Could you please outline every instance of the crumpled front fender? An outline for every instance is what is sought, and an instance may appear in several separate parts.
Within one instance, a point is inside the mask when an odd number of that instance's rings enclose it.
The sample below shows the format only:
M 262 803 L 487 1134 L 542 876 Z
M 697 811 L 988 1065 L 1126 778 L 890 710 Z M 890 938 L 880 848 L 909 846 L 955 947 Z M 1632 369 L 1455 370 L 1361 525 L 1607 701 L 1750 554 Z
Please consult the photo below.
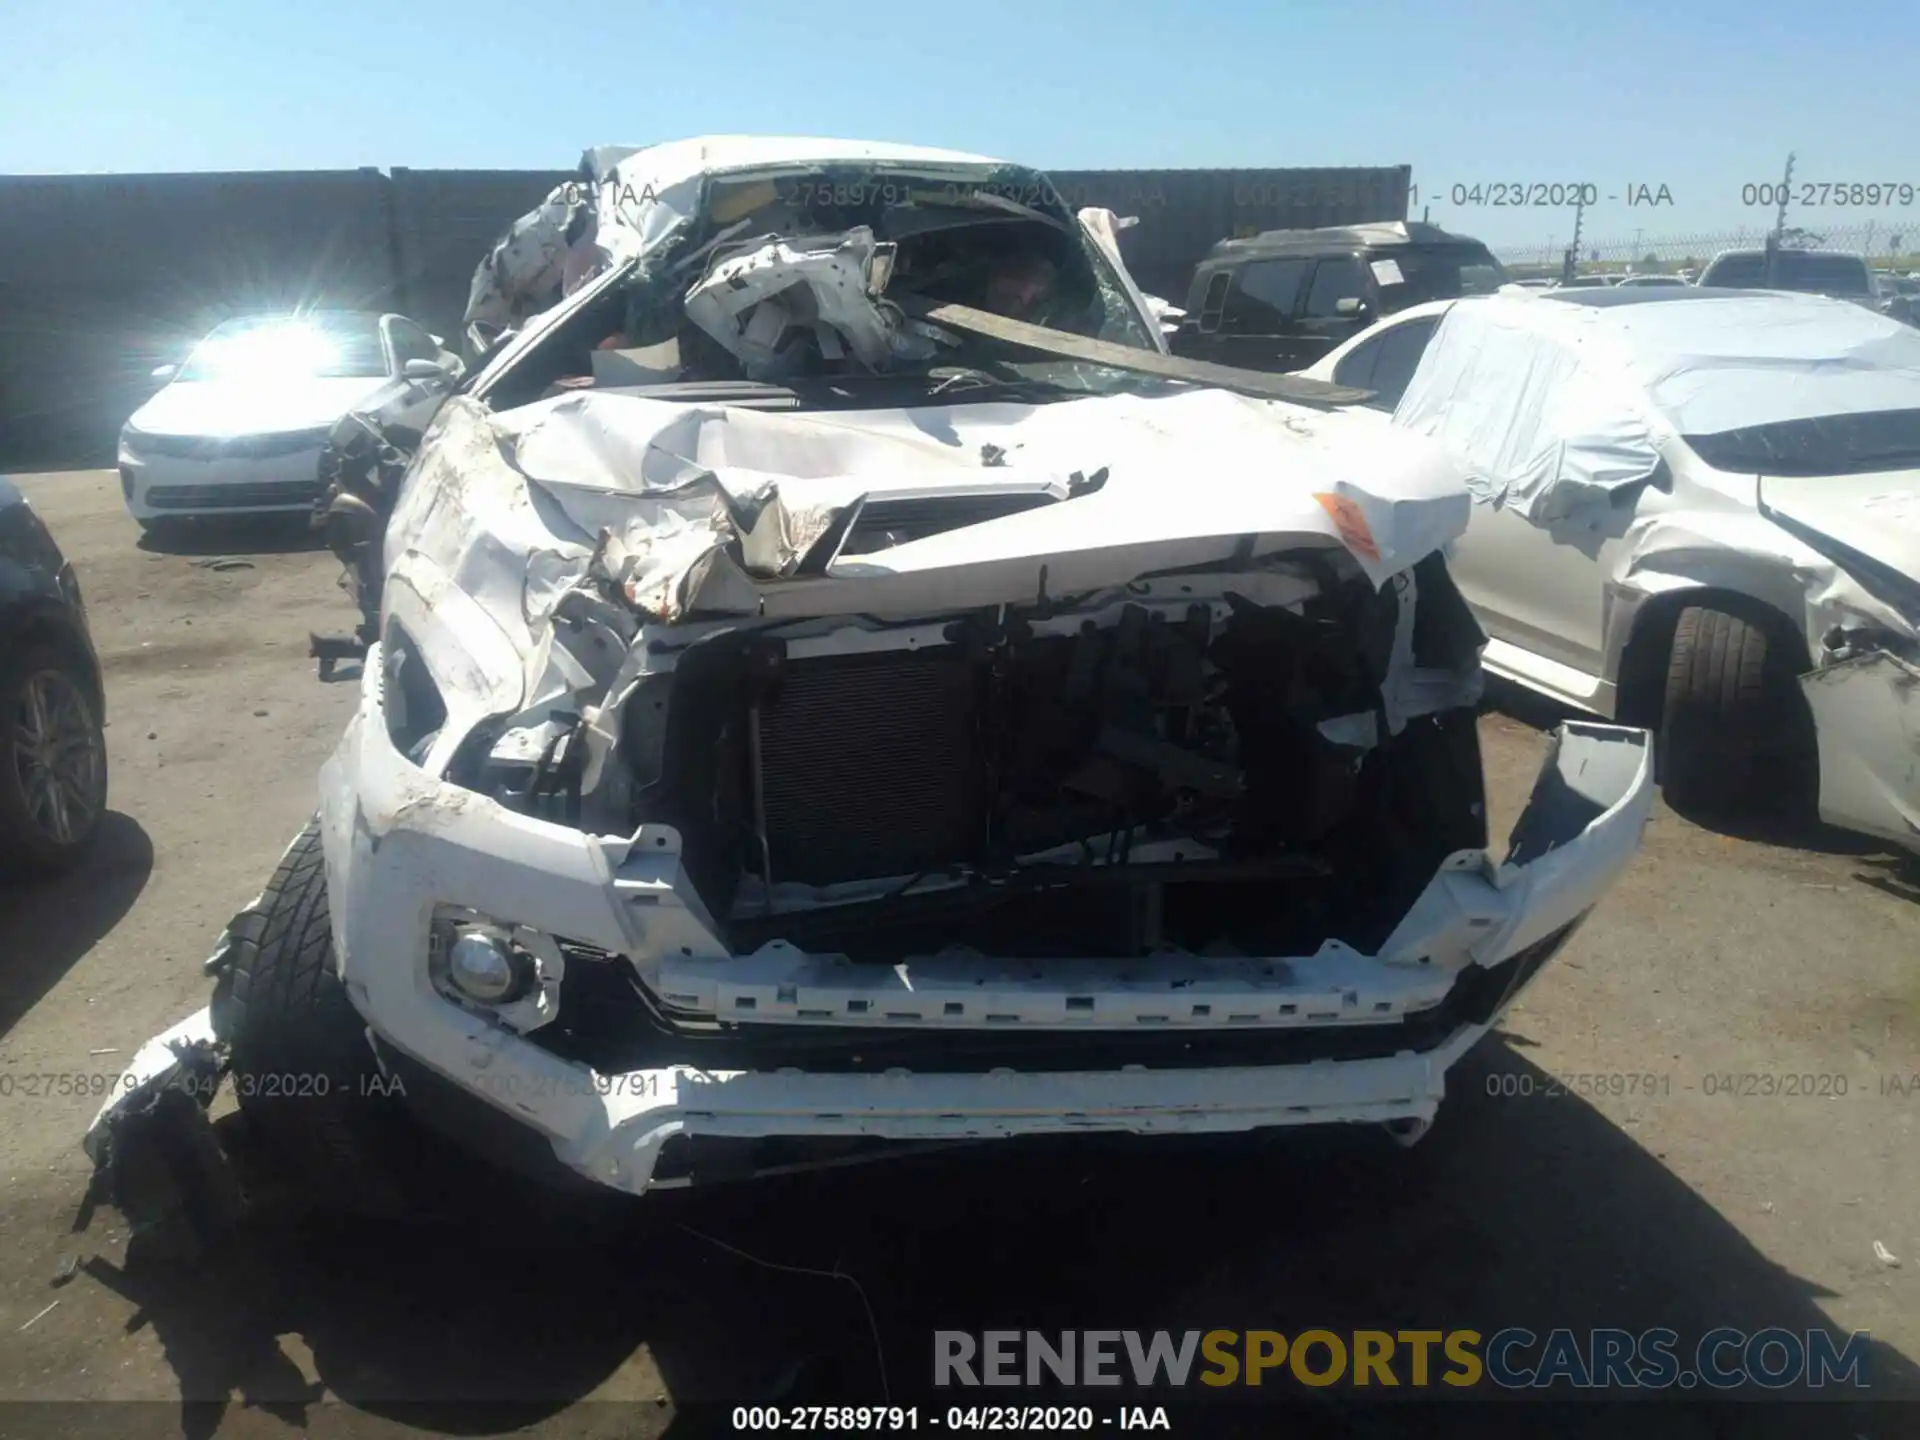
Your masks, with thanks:
M 1819 755 L 1820 785 L 1819 809 L 1823 821 L 1894 842 L 1920 854 L 1920 666 L 1881 648 L 1816 668 L 1799 681 L 1814 717 Z

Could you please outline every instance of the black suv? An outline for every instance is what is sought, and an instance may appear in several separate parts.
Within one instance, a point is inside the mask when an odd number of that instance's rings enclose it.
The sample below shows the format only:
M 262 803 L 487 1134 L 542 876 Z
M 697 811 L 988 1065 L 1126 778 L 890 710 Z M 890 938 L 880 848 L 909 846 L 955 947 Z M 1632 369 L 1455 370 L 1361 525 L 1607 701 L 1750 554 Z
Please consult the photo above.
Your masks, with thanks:
M 1186 305 L 1187 315 L 1171 342 L 1176 354 L 1257 370 L 1291 371 L 1306 367 L 1375 321 L 1419 302 L 1493 292 L 1511 278 L 1483 243 L 1421 222 L 1392 222 L 1305 230 L 1278 230 L 1217 243 L 1196 269 Z
M 102 677 L 77 580 L 53 538 L 16 486 L 0 477 L 0 867 L 55 871 L 78 861 L 93 839 L 105 809 L 107 778 Z

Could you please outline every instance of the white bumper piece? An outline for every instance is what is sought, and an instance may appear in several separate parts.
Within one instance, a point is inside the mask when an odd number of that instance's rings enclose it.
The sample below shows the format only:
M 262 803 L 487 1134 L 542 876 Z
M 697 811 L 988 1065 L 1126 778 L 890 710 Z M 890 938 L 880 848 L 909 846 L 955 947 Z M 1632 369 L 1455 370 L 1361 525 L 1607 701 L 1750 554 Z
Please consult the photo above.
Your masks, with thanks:
M 1332 1122 L 1408 1122 L 1415 1131 L 1435 1114 L 1448 1068 L 1478 1040 L 1550 951 L 1606 891 L 1637 850 L 1653 792 L 1646 732 L 1582 723 L 1562 727 L 1505 864 L 1465 851 L 1445 864 L 1376 957 L 1328 941 L 1314 956 L 1223 961 L 1190 955 L 1127 961 L 1002 962 L 949 955 L 864 967 L 776 942 L 737 958 L 721 947 L 680 864 L 678 833 L 652 825 L 629 837 L 595 836 L 519 814 L 420 770 L 390 745 L 378 701 L 379 658 L 371 656 L 361 708 L 322 775 L 322 815 L 335 943 L 346 990 L 379 1040 L 545 1137 L 564 1165 L 604 1185 L 638 1194 L 650 1186 L 663 1146 L 676 1137 L 875 1137 L 938 1140 L 1094 1131 L 1193 1133 Z M 893 1036 L 1022 1032 L 1039 1040 L 1178 1029 L 1194 1050 L 1263 1033 L 1402 1024 L 1438 1006 L 1478 966 L 1487 1012 L 1435 1034 L 1423 1050 L 1372 1047 L 1368 1057 L 1285 1064 L 920 1072 L 712 1071 L 678 1063 L 608 1075 L 560 1058 L 501 1021 L 451 1003 L 432 986 L 427 961 L 431 917 L 442 906 L 465 907 L 519 927 L 625 957 L 662 1008 L 768 1026 L 869 1026 Z M 1483 973 L 1517 956 L 1508 980 Z
M 1920 854 L 1920 668 L 1883 649 L 1824 666 L 1803 676 L 1800 683 L 1814 715 L 1819 752 L 1821 818 L 1828 823 L 1884 839 Z

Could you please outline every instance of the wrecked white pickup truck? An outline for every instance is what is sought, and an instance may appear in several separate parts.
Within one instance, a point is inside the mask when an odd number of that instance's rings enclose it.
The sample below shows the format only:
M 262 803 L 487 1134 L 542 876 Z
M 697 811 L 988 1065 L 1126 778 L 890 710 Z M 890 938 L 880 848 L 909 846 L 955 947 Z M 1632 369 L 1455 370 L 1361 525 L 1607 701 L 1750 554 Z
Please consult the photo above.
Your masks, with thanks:
M 415 440 L 373 418 L 335 456 L 334 515 L 379 599 L 359 710 L 321 779 L 320 813 L 215 953 L 213 1005 L 146 1048 L 87 1139 L 103 1171 L 145 1118 L 198 1113 L 221 1078 L 314 1193 L 365 1200 L 395 1125 L 427 1125 L 508 1166 L 628 1192 L 771 1169 L 827 1148 L 1095 1131 L 1159 1134 L 1361 1122 L 1417 1139 L 1442 1099 L 1445 1075 L 1585 918 L 1637 849 L 1652 793 L 1645 732 L 1591 723 L 1562 727 L 1504 861 L 1490 858 L 1475 718 L 1483 638 L 1450 582 L 1441 551 L 1468 521 L 1468 493 L 1430 442 L 1347 423 L 1354 390 L 1173 360 L 1126 274 L 1037 173 L 949 152 L 841 142 L 722 138 L 626 151 L 602 181 L 584 284 L 511 331 Z

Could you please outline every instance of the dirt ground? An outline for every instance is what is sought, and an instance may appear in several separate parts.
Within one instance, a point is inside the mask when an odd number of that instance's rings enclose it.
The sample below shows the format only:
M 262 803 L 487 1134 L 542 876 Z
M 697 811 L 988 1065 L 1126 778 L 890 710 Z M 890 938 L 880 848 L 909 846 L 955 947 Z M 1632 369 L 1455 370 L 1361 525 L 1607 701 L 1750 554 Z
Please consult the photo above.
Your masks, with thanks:
M 353 707 L 356 685 L 316 680 L 306 633 L 350 623 L 335 561 L 296 532 L 231 529 L 163 550 L 142 542 L 105 471 L 24 478 L 21 483 L 79 570 L 108 677 L 112 816 L 91 866 L 63 883 L 0 891 L 0 1403 L 0 1419 L 0 1433 L 92 1434 L 487 1433 L 525 1425 L 552 1435 L 682 1433 L 702 1402 L 918 1394 L 929 1384 L 933 1329 L 1242 1328 L 1670 1327 L 1692 1338 L 1718 1325 L 1871 1330 L 1874 1393 L 1920 1396 L 1920 893 L 1914 866 L 1830 833 L 1771 839 L 1712 834 L 1660 808 L 1627 878 L 1489 1041 L 1462 1066 L 1435 1130 L 1411 1152 L 1332 1135 L 1221 1143 L 1021 1145 L 651 1199 L 609 1225 L 564 1224 L 489 1194 L 449 1196 L 448 1214 L 402 1229 L 269 1216 L 185 1276 L 121 1274 L 126 1235 L 110 1209 L 73 1233 L 89 1170 L 77 1142 L 97 1103 L 85 1086 L 118 1073 L 143 1039 L 205 1002 L 200 962 L 227 917 L 253 894 L 315 802 L 315 773 Z M 1752 1410 L 1735 1423 L 1675 1395 L 1631 1412 L 1639 1436 L 1920 1434 L 1920 1409 L 1841 1412 L 1822 1401 Z M 1482 722 L 1498 834 L 1517 816 L 1544 747 L 1537 708 L 1509 698 Z M 1350 1409 L 1341 1395 L 1287 1433 L 1429 1434 L 1408 1408 Z M 1781 1095 L 1785 1076 L 1815 1077 L 1816 1096 Z M 86 1262 L 67 1284 L 52 1284 L 64 1256 Z

